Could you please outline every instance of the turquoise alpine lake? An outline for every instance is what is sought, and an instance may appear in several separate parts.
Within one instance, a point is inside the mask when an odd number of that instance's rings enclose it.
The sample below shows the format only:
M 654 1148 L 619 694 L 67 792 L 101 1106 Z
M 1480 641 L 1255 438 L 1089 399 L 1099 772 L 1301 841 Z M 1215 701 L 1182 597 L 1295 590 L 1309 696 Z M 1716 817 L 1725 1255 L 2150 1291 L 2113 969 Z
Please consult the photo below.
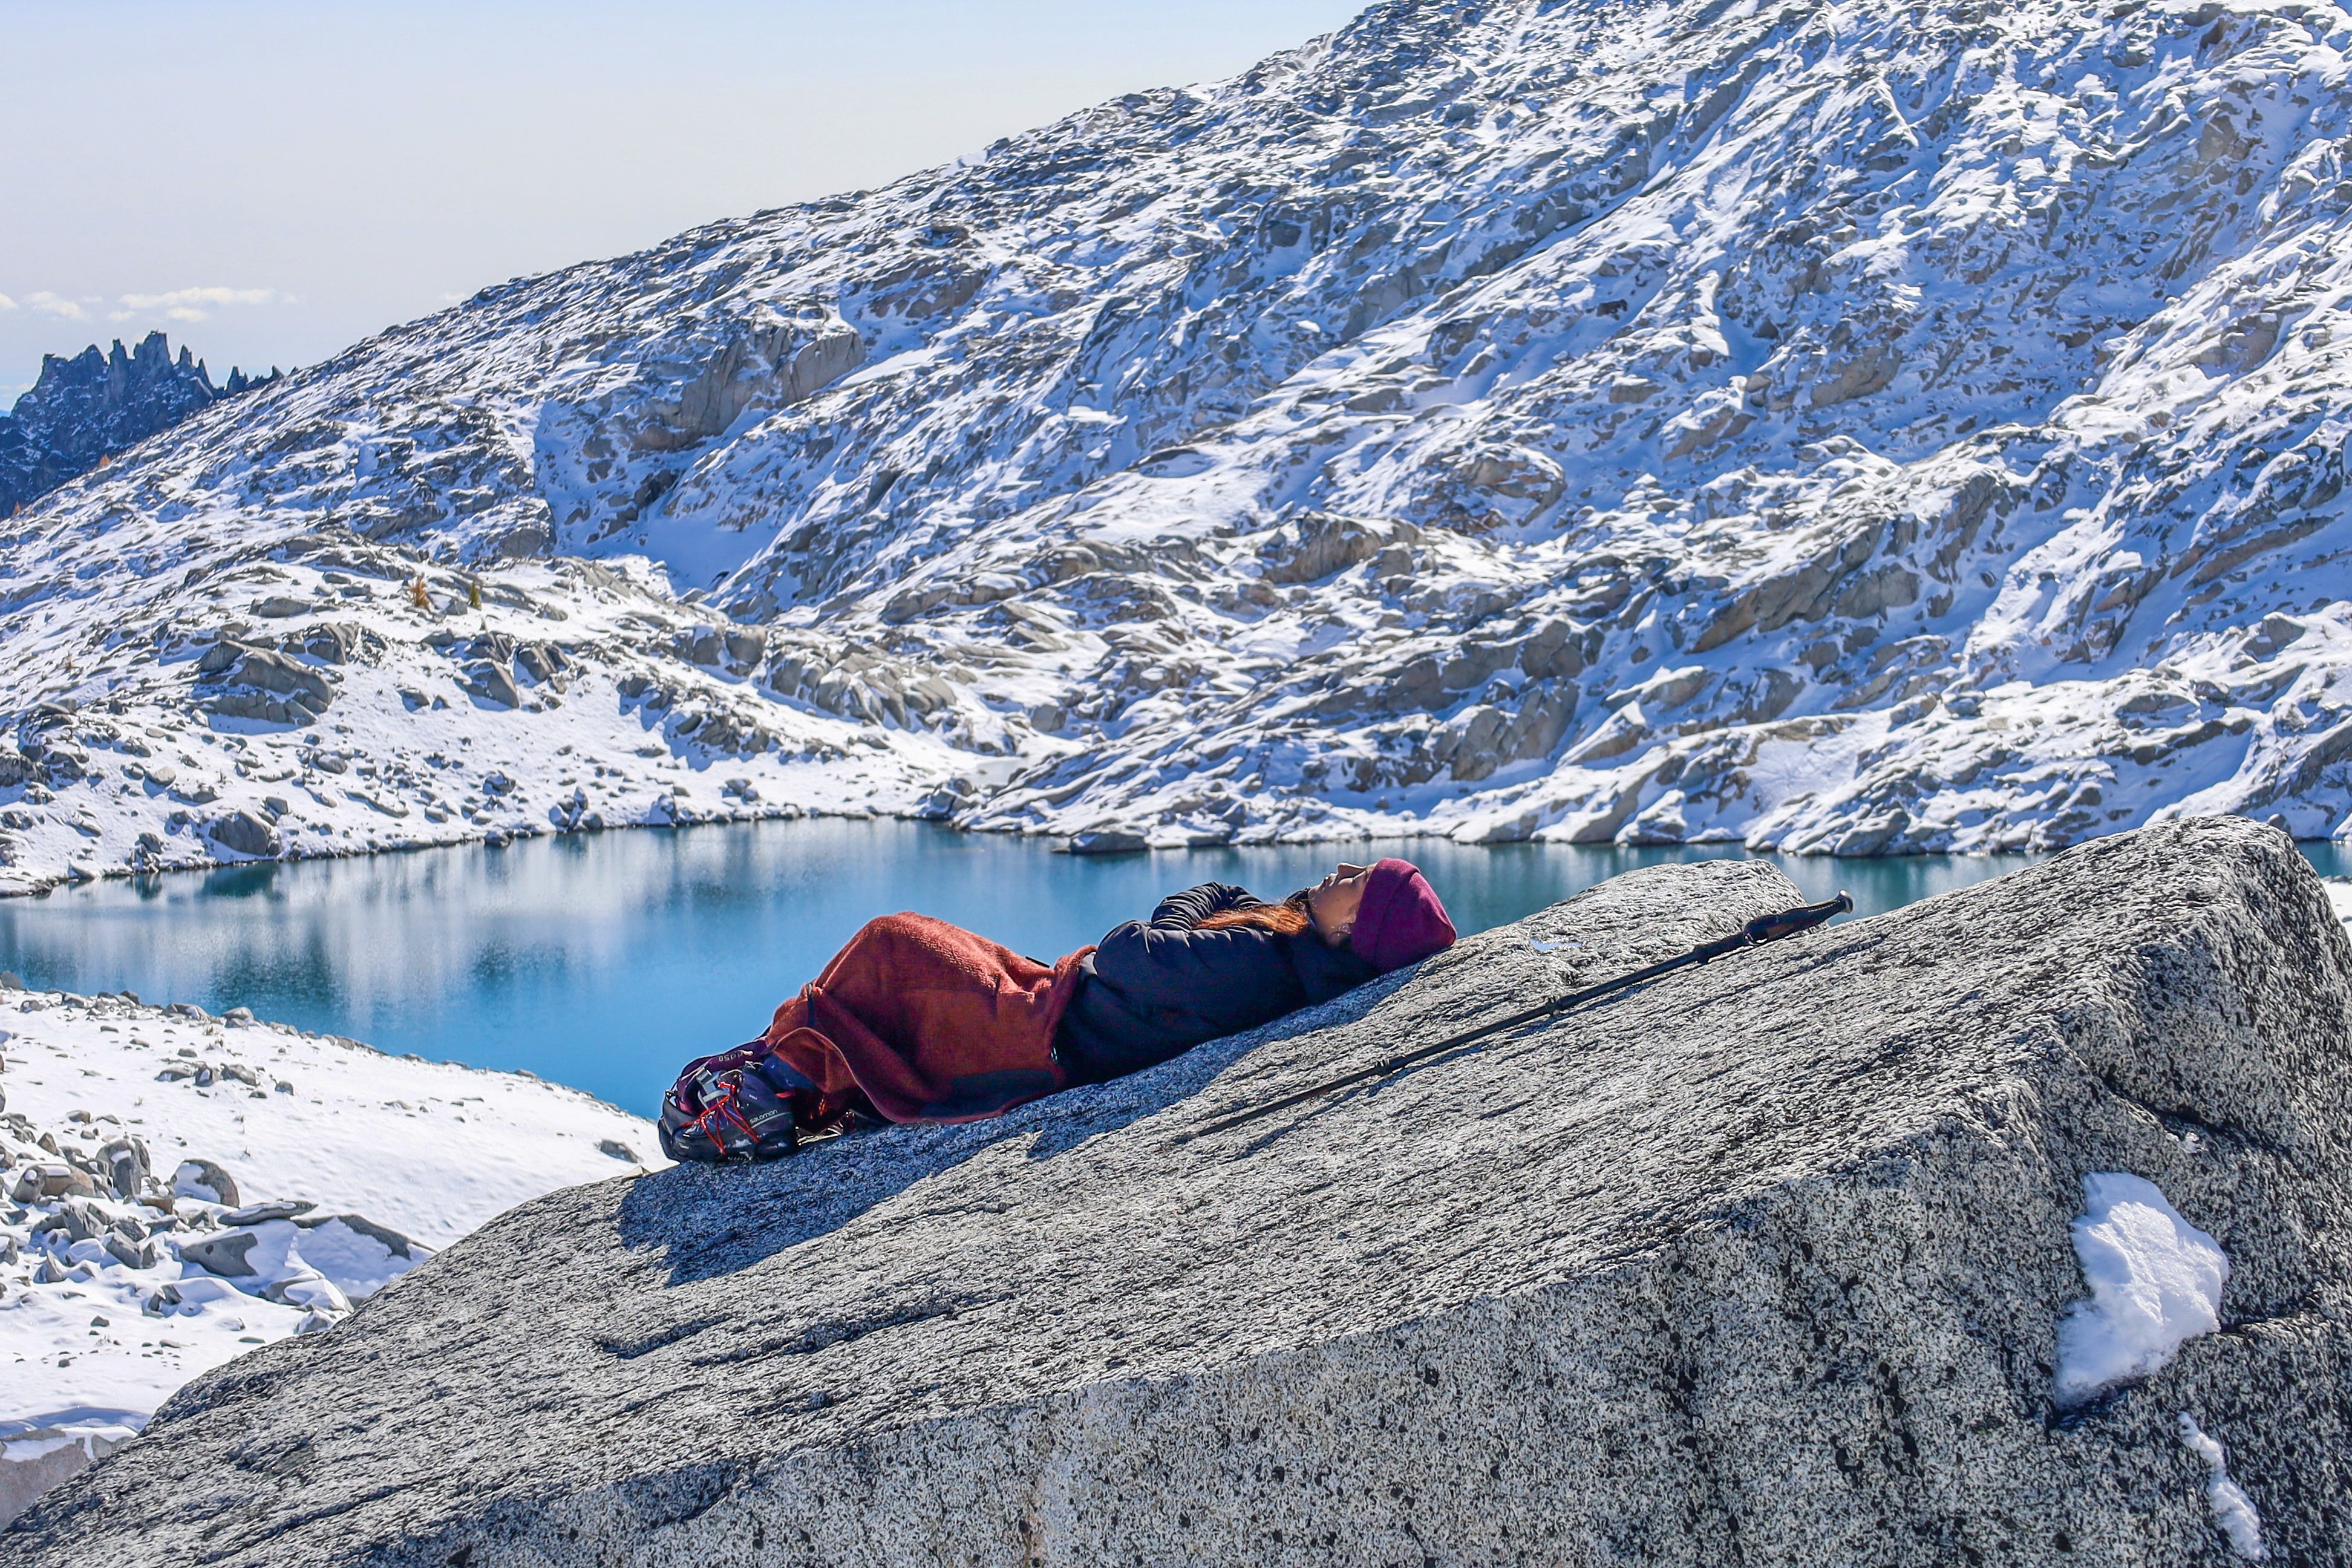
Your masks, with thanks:
M 1469 847 L 1437 839 L 1165 851 L 1092 858 L 1055 853 L 1048 843 L 897 821 L 813 820 L 583 834 L 336 860 L 256 864 L 215 871 L 86 884 L 0 903 L 0 965 L 35 988 L 134 993 L 149 1003 L 190 1002 L 215 1013 L 243 1005 L 262 1017 L 363 1040 L 385 1051 L 535 1073 L 649 1115 L 683 1060 L 743 1041 L 869 917 L 903 909 L 936 915 L 1047 960 L 1088 942 L 1171 891 L 1207 880 L 1236 882 L 1271 899 L 1309 883 L 1338 862 L 1398 853 L 1423 866 L 1465 933 L 1517 919 L 1616 873 L 1657 861 L 1741 856 L 1734 845 L 1646 848 L 1538 845 Z M 1867 915 L 2016 868 L 2026 856 L 1774 859 L 1811 900 L 1849 889 Z M 2342 849 L 2306 847 L 2323 872 L 2352 872 Z

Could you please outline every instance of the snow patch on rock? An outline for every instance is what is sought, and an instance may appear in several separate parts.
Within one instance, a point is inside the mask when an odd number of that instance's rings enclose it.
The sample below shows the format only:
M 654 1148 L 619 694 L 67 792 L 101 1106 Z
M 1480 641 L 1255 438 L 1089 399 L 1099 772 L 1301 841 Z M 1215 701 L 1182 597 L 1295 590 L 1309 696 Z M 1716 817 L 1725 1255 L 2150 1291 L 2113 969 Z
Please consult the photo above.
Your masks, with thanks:
M 2215 1239 L 2185 1220 L 2158 1189 L 2145 1178 L 2123 1173 L 2098 1173 L 2084 1177 L 2086 1209 L 2072 1226 L 2074 1247 L 2092 1291 L 2060 1324 L 2055 1386 L 2061 1406 L 2076 1405 L 2122 1384 L 2148 1376 L 2168 1363 L 2186 1341 L 2219 1329 L 2221 1293 L 2230 1276 L 2229 1261 Z
M 2254 1562 L 2267 1561 L 2270 1554 L 2263 1541 L 2260 1514 L 2244 1490 L 2228 1476 L 2224 1448 L 2220 1443 L 2204 1433 L 2186 1410 L 2179 1415 L 2181 1442 L 2207 1464 L 2210 1475 L 2206 1494 L 2215 1520 L 2239 1557 Z

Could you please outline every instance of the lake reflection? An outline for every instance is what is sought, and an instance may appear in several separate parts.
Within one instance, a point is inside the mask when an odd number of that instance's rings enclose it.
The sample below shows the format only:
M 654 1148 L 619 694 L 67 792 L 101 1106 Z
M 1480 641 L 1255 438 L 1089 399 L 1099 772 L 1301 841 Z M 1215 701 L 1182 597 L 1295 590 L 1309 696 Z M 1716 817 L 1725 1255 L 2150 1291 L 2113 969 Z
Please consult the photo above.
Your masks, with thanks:
M 1442 840 L 1165 852 L 1090 859 L 1055 854 L 1042 843 L 898 822 L 810 821 L 603 833 L 333 861 L 264 865 L 69 888 L 42 898 L 0 900 L 0 965 L 37 987 L 135 992 L 150 1002 L 192 1001 L 215 1012 L 244 1005 L 260 1016 L 366 1040 L 389 1051 L 538 1073 L 647 1114 L 684 1058 L 745 1040 L 868 917 L 906 908 L 940 916 L 1043 959 L 1055 957 L 1148 910 L 1162 893 L 1204 880 L 1237 881 L 1271 899 L 1311 881 L 1337 861 L 1399 852 L 1423 865 L 1465 932 L 1517 918 L 1617 872 L 1657 861 L 1739 855 L 1738 847 L 1646 849 L 1525 845 L 1468 849 Z M 1777 862 L 1814 900 L 1847 887 L 1867 914 L 2012 869 L 2024 857 L 1844 861 L 1796 858 Z

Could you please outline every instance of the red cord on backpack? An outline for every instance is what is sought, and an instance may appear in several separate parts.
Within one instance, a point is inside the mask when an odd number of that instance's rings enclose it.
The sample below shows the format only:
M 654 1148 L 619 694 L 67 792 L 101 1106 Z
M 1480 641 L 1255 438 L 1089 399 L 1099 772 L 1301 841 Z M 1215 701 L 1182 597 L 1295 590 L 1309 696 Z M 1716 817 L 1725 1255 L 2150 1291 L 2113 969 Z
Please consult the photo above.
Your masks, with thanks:
M 757 1132 L 735 1106 L 737 1086 L 721 1082 L 719 1098 L 692 1120 L 692 1124 L 715 1144 L 723 1149 L 726 1145 L 725 1137 L 712 1127 L 715 1121 L 729 1121 L 740 1130 L 748 1142 L 757 1143 Z

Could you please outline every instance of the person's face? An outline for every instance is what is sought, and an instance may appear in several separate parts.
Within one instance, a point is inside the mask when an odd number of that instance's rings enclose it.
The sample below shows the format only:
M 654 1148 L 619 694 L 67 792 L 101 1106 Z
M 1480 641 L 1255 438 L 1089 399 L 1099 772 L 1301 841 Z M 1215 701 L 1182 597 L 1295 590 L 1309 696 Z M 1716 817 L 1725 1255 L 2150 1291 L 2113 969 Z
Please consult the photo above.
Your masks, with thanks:
M 1368 867 L 1342 863 L 1318 884 L 1309 895 L 1308 910 L 1318 933 L 1328 945 L 1338 947 L 1349 940 L 1370 872 Z

